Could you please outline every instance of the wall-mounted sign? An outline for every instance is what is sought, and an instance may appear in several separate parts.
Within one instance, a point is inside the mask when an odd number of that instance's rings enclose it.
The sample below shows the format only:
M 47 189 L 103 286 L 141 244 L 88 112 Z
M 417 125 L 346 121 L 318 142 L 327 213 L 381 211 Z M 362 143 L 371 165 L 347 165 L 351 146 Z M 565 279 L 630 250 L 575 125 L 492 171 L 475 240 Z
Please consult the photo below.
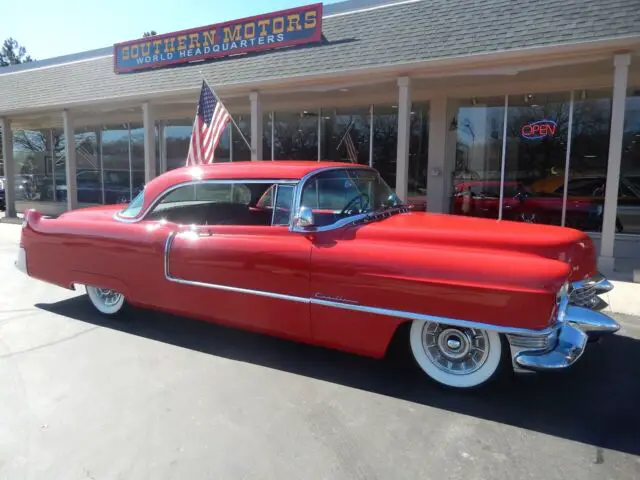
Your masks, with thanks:
M 521 135 L 524 139 L 531 140 L 536 140 L 554 136 L 557 128 L 557 124 L 554 120 L 547 119 L 537 121 L 528 123 L 522 126 L 521 131 Z
M 243 19 L 172 33 L 143 38 L 114 45 L 114 72 L 120 73 L 164 67 L 177 64 L 308 43 L 320 41 L 322 33 L 322 4 L 320 3 Z

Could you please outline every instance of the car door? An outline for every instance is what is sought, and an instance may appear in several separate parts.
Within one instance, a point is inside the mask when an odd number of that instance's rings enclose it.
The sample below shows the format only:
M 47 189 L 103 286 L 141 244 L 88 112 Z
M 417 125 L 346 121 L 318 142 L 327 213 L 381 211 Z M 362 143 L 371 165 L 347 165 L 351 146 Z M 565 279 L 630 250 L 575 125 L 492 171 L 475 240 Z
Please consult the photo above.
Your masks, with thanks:
M 311 243 L 305 236 L 288 231 L 289 215 L 285 213 L 292 200 L 293 185 L 278 185 L 274 192 L 275 201 L 272 209 L 257 209 L 253 201 L 239 207 L 240 212 L 244 206 L 249 213 L 242 213 L 238 221 L 226 220 L 227 224 L 198 224 L 178 232 L 172 232 L 166 243 L 164 254 L 165 279 L 171 286 L 171 309 L 203 318 L 300 339 L 310 338 L 309 287 Z

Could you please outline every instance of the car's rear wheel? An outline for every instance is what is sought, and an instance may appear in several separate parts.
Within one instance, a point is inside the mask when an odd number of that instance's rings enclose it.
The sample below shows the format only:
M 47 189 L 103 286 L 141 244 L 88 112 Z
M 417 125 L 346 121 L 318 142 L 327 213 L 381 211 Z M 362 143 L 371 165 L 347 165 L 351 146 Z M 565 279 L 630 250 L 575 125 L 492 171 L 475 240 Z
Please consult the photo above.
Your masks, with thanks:
M 122 312 L 126 304 L 124 295 L 116 291 L 104 288 L 92 286 L 86 286 L 86 290 L 89 298 L 94 307 L 101 313 L 108 316 L 116 316 Z
M 481 386 L 496 377 L 503 363 L 503 347 L 500 335 L 496 332 L 481 329 L 457 327 L 434 322 L 429 322 L 414 320 L 411 326 L 410 333 L 410 344 L 414 358 L 423 371 L 432 379 L 445 386 L 464 389 Z

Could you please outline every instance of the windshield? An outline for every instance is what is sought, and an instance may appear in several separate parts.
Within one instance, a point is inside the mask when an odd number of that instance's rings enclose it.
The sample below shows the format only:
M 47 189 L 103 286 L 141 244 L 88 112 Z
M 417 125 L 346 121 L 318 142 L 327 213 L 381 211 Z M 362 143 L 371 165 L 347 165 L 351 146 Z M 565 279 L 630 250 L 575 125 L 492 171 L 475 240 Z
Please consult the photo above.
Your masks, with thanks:
M 375 170 L 359 169 L 348 169 L 332 170 L 321 173 L 306 182 L 302 193 L 301 206 L 310 208 L 314 214 L 316 226 L 322 226 L 329 225 L 349 216 L 378 211 L 403 205 L 393 191 L 385 182 Z

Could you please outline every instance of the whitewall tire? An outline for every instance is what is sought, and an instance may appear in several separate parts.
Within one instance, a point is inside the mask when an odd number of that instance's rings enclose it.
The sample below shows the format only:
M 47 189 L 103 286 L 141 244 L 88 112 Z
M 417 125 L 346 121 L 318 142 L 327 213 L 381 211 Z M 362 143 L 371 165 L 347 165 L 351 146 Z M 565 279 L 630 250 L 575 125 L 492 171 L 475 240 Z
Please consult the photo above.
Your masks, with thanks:
M 410 344 L 414 359 L 420 367 L 430 378 L 443 385 L 450 387 L 463 389 L 481 386 L 495 377 L 501 367 L 503 354 L 502 340 L 497 332 L 479 329 L 464 328 L 436 323 L 414 320 L 411 326 L 410 333 Z
M 122 312 L 125 306 L 125 297 L 120 293 L 113 290 L 91 286 L 86 286 L 86 290 L 89 298 L 94 307 L 101 313 L 108 316 L 115 316 Z

